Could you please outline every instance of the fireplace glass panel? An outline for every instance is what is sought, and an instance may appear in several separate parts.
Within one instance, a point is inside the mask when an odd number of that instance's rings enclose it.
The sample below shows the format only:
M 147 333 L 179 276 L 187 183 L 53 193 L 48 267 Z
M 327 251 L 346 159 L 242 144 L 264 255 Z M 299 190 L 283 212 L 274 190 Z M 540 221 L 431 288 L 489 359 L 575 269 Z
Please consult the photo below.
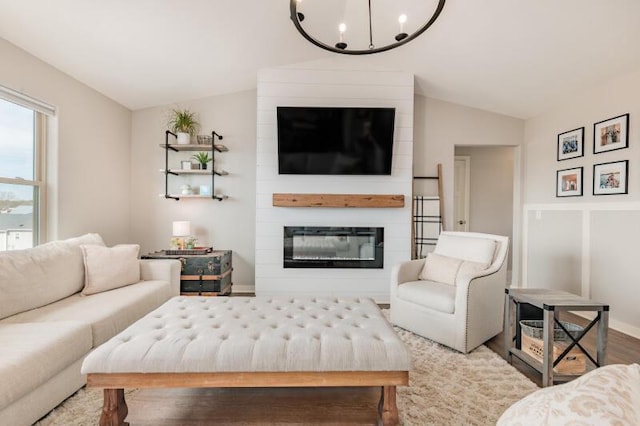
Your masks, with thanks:
M 383 228 L 339 227 L 285 227 L 284 238 L 284 268 L 383 268 Z

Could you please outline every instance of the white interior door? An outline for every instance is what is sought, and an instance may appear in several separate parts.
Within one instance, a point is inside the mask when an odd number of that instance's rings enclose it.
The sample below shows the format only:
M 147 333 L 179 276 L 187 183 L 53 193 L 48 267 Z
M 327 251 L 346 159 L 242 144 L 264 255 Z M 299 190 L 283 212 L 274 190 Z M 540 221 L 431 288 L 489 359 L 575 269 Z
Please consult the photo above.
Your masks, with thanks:
M 455 156 L 454 163 L 454 218 L 453 229 L 456 231 L 469 231 L 469 211 L 470 177 L 470 156 Z

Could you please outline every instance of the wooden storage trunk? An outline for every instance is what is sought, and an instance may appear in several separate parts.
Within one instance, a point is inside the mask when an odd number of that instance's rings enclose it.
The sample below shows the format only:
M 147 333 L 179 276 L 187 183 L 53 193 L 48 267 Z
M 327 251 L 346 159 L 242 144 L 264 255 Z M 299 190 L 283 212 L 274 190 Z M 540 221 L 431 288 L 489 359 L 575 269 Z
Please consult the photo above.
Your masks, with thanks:
M 579 348 L 574 347 L 554 369 L 554 372 L 561 374 L 583 374 L 586 368 L 586 358 Z M 543 340 L 532 337 L 522 332 L 521 338 L 523 351 L 541 363 L 543 362 Z M 554 341 L 553 356 L 553 361 L 567 348 L 569 342 L 563 341 Z
M 180 290 L 182 295 L 205 295 L 209 296 L 228 295 L 231 293 L 232 281 L 232 251 L 228 250 L 218 250 L 202 255 L 167 255 L 162 252 L 152 253 L 142 258 L 169 258 L 181 260 L 182 265 Z

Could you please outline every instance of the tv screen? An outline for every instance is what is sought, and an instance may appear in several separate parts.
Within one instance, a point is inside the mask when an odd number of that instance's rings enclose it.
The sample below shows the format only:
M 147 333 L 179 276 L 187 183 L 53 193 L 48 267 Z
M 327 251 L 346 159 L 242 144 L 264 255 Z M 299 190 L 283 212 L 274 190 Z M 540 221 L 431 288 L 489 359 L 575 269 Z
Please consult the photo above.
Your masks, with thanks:
M 392 155 L 395 114 L 395 108 L 320 107 L 277 107 L 278 159 L 279 174 L 348 175 L 391 175 Z

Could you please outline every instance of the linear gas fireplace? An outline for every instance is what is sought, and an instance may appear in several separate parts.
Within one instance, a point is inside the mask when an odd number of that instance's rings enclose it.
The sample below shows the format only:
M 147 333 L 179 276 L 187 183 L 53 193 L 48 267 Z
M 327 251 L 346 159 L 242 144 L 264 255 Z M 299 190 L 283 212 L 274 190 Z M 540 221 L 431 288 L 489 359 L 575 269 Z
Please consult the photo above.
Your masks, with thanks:
M 284 268 L 383 268 L 384 236 L 384 228 L 364 227 L 284 227 Z

